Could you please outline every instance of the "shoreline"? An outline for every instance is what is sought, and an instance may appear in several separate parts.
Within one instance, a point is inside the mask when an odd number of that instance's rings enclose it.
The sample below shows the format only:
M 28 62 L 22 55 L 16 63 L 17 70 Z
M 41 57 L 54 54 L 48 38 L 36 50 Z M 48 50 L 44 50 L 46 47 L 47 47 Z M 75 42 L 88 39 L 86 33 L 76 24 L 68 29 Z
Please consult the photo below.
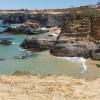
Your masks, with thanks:
M 80 65 L 81 71 L 80 72 L 81 76 L 77 78 L 82 79 L 95 79 L 100 78 L 100 73 L 99 75 L 100 71 L 100 68 L 97 67 L 96 64 L 100 64 L 100 61 L 95 60 L 91 60 L 89 57 L 89 59 L 85 59 L 81 57 L 57 57 L 63 59 L 64 59 L 71 62 L 79 63 Z M 74 76 L 73 78 L 75 78 Z
M 81 72 L 79 73 L 84 74 L 87 69 L 87 65 L 85 64 L 86 60 L 85 58 L 81 57 L 59 57 L 57 58 L 61 58 L 71 62 L 79 63 L 80 64 Z

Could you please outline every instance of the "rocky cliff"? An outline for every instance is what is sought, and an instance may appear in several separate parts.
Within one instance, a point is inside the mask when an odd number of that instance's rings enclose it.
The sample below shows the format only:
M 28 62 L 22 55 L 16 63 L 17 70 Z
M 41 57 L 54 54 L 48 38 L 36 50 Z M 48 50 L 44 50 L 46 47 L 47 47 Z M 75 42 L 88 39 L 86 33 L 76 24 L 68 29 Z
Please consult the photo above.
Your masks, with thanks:
M 89 15 L 77 12 L 78 13 L 68 13 L 66 12 L 62 13 L 58 13 L 54 12 L 54 13 L 45 13 L 27 14 L 11 14 L 3 15 L 2 19 L 4 20 L 3 23 L 18 23 L 25 24 L 27 21 L 32 23 L 31 24 L 31 25 L 39 27 L 44 27 L 49 28 L 54 27 L 56 26 L 61 28 L 61 30 L 60 34 L 53 33 L 48 35 L 43 38 L 37 38 L 40 36 L 36 36 L 35 39 L 33 38 L 30 40 L 25 40 L 20 46 L 26 49 L 31 49 L 33 48 L 41 50 L 45 50 L 50 49 L 51 54 L 58 56 L 69 56 L 73 57 L 73 56 L 94 57 L 90 55 L 94 53 L 96 49 L 100 49 L 100 47 L 97 45 L 100 45 L 100 16 L 95 15 Z M 29 24 L 28 27 L 24 26 L 24 27 L 22 26 L 18 28 L 16 28 L 17 30 L 15 31 L 16 33 L 22 31 L 20 32 L 29 33 L 29 34 L 34 32 L 33 28 Z M 9 29 L 8 30 L 9 32 Z
M 40 39 L 36 37 L 35 41 L 34 38 L 30 40 L 25 41 L 21 44 L 21 48 L 22 47 L 26 49 L 35 48 L 39 49 L 42 48 L 45 50 L 50 49 L 50 53 L 53 55 L 58 56 L 68 56 L 72 57 L 76 56 L 88 58 L 86 57 L 93 57 L 93 53 L 91 52 L 95 52 L 96 49 L 98 49 L 100 48 L 96 45 L 100 44 L 99 33 L 100 35 L 99 28 L 100 20 L 99 22 L 100 17 L 90 16 L 89 17 L 77 14 L 76 15 L 70 14 L 71 15 L 66 15 L 66 17 L 65 17 L 62 25 L 58 27 L 61 27 L 61 33 L 56 36 L 54 36 L 51 34 L 52 36 L 48 36 L 43 39 L 43 38 L 40 38 Z M 35 44 L 37 43 L 38 45 Z M 97 25 L 96 23 L 97 21 Z M 55 37 L 55 39 L 53 38 Z M 40 40 L 42 39 L 42 41 Z M 30 42 L 31 40 L 31 44 Z
M 32 14 L 23 14 L 18 13 L 14 14 L 9 14 L 1 15 L 1 19 L 2 19 L 4 24 L 20 24 L 24 23 L 28 20 L 30 20 L 38 24 L 42 27 L 46 27 L 61 26 L 63 24 L 64 20 L 64 16 L 66 16 L 66 14 L 56 14 L 58 15 L 52 14 L 46 14 L 42 13 Z
M 97 41 L 100 41 L 100 17 L 93 17 L 95 18 L 91 18 L 91 35 L 93 35 L 95 37 Z
M 29 22 L 31 22 L 31 25 L 35 26 L 33 28 L 33 29 L 37 27 L 53 27 L 57 26 L 62 28 L 62 32 L 60 32 L 65 34 L 63 35 L 73 36 L 77 37 L 90 35 L 97 37 L 100 36 L 100 29 L 99 31 L 100 25 L 100 16 L 94 16 L 96 15 L 89 16 L 81 14 L 73 13 L 74 14 L 70 13 L 68 13 L 64 12 L 66 13 L 56 14 L 46 14 L 42 13 L 32 14 L 9 14 L 1 15 L 1 19 L 3 19 L 3 23 L 8 24 L 6 23 L 13 24 L 20 24 L 18 23 L 23 24 Z

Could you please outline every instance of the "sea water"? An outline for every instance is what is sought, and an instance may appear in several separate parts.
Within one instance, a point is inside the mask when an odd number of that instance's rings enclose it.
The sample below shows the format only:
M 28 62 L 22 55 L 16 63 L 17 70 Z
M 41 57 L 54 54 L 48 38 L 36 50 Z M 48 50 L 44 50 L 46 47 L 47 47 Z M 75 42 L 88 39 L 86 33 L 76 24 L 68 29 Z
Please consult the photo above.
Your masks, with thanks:
M 16 71 L 22 71 L 31 72 L 32 74 L 36 74 L 45 75 L 49 74 L 53 75 L 51 74 L 64 75 L 74 76 L 78 76 L 82 73 L 81 72 L 80 64 L 79 64 L 75 62 L 68 61 L 64 59 L 60 58 L 50 55 L 49 51 L 39 52 L 34 52 L 32 56 L 25 59 L 16 59 L 15 56 L 17 56 L 24 52 L 24 51 L 21 47 L 20 49 L 20 44 L 25 38 L 29 38 L 33 36 L 23 35 L 12 35 L 0 34 L 0 38 L 8 38 L 11 42 L 12 40 L 13 44 L 8 46 L 6 46 L 0 45 L 0 58 L 4 58 L 4 60 L 1 60 L 0 63 L 0 74 L 5 74 L 10 75 L 14 73 Z
M 0 58 L 2 58 L 5 60 L 1 60 L 0 63 L 0 74 L 3 74 L 10 75 L 17 71 L 28 72 L 32 73 L 33 74 L 48 75 L 46 74 L 56 75 L 54 74 L 59 75 L 63 75 L 76 76 L 76 77 L 81 75 L 81 72 L 82 70 L 80 66 L 82 65 L 80 63 L 74 62 L 70 60 L 57 57 L 50 55 L 49 51 L 39 52 L 34 52 L 32 56 L 25 59 L 16 59 L 15 57 L 19 55 L 24 54 L 22 53 L 26 51 L 24 50 L 20 47 L 21 42 L 26 38 L 30 38 L 33 36 L 25 35 L 11 35 L 2 33 L 1 35 L 0 33 L 0 39 L 6 38 L 13 42 L 12 45 L 6 46 L 0 45 Z M 1 33 L 4 29 L 6 29 L 1 26 L 0 29 Z M 2 20 L 0 20 L 0 25 L 3 25 L 2 24 Z

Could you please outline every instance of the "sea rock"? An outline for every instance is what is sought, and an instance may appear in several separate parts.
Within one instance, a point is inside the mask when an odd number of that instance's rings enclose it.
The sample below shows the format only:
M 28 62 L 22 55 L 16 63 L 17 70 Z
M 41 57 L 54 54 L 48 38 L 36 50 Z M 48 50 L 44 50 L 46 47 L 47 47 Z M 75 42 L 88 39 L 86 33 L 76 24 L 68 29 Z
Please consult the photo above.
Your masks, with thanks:
M 91 52 L 89 51 L 94 50 L 98 47 L 93 43 L 91 42 L 80 41 L 71 43 L 69 42 L 60 42 L 62 41 L 58 42 L 50 49 L 50 53 L 55 56 L 60 56 L 75 57 L 82 57 L 87 58 L 91 56 Z
M 30 39 L 25 39 L 21 44 L 20 46 L 25 49 L 29 49 L 32 50 L 32 49 L 36 51 L 38 51 L 49 50 L 53 45 L 55 41 L 55 39 L 47 38 L 31 38 L 33 39 L 28 40 Z
M 0 58 L 0 61 L 4 61 L 6 59 L 4 58 Z
M 93 51 L 92 52 L 92 59 L 95 60 L 100 60 L 100 48 L 97 49 Z
M 4 45 L 8 45 L 12 44 L 12 41 L 6 40 L 0 40 L 0 44 Z
M 1 15 L 2 19 L 4 24 L 22 24 L 26 22 L 27 20 L 31 20 L 37 23 L 42 27 L 48 27 L 61 26 L 63 24 L 65 16 L 67 15 L 65 14 L 56 14 L 42 13 L 38 13 L 34 14 L 30 13 L 31 14 L 27 13 L 17 13 L 13 14 L 7 14 Z
M 15 28 L 11 27 L 9 27 L 5 30 L 3 31 L 7 33 L 17 34 L 21 34 L 34 35 L 40 34 L 48 32 L 48 29 L 45 29 L 45 30 L 41 28 L 39 28 L 39 27 L 36 23 L 32 23 L 26 22 L 28 23 L 22 24 L 19 26 Z

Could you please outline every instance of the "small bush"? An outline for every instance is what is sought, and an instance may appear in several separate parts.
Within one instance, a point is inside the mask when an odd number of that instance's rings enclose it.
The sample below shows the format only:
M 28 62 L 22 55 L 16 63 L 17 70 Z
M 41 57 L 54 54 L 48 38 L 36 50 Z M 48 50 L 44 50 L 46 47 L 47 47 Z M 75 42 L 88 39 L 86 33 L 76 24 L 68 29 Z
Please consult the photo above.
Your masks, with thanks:
M 25 75 L 32 75 L 32 73 L 27 71 L 16 71 L 11 75 L 18 75 L 16 76 Z
M 97 67 L 100 68 L 100 64 L 96 64 Z

